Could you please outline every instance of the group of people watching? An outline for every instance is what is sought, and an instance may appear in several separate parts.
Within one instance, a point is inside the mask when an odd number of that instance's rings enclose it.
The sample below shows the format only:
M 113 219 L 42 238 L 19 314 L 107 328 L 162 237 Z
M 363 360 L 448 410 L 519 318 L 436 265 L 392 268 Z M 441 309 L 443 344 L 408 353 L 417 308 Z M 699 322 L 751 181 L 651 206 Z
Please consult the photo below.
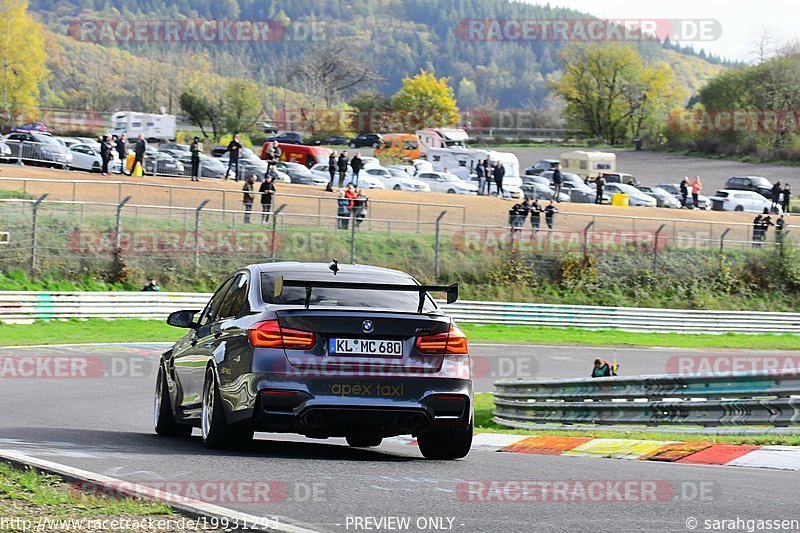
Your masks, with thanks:
M 337 228 L 347 230 L 351 219 L 353 220 L 354 228 L 358 228 L 366 217 L 369 200 L 364 194 L 362 189 L 355 187 L 351 182 L 346 189 L 340 190 L 337 202 L 338 207 L 337 214 Z
M 491 183 L 494 182 L 496 187 L 496 195 L 503 197 L 504 192 L 503 187 L 503 181 L 505 174 L 505 168 L 502 161 L 498 161 L 492 166 L 488 159 L 480 160 L 476 163 L 475 170 L 478 180 L 478 195 L 491 195 Z
M 770 226 L 775 226 L 775 242 L 780 245 L 783 241 L 785 225 L 784 215 L 780 215 L 778 219 L 773 223 L 768 209 L 764 208 L 763 213 L 756 216 L 753 222 L 753 247 L 760 247 L 762 243 L 766 242 L 768 231 Z
M 99 140 L 100 145 L 101 167 L 101 175 L 109 175 L 109 163 L 114 159 L 114 152 L 116 152 L 121 163 L 120 167 L 119 174 L 127 174 L 126 169 L 126 161 L 128 153 L 128 142 L 126 133 L 122 133 L 120 136 L 112 135 L 110 139 L 108 135 L 103 135 Z M 146 140 L 143 134 L 140 134 L 134 146 L 134 154 L 135 158 L 130 170 L 131 175 L 135 174 L 136 165 L 142 165 L 141 171 L 144 173 L 144 158 L 147 146 Z
M 540 205 L 537 200 L 530 201 L 527 197 L 523 202 L 513 205 L 509 211 L 509 224 L 513 231 L 522 231 L 526 218 L 530 215 L 531 224 L 534 234 L 540 229 L 541 213 L 545 213 L 545 220 L 548 230 L 553 230 L 554 224 L 554 215 L 559 212 L 552 199 L 543 209 Z
M 276 190 L 274 185 L 273 176 L 268 172 L 260 186 L 258 191 L 262 208 L 262 224 L 268 223 L 272 207 L 273 197 Z M 249 224 L 251 221 L 251 214 L 256 195 L 255 186 L 257 175 L 250 175 L 247 178 L 242 189 L 243 193 L 244 215 L 244 223 Z
M 329 156 L 328 167 L 330 179 L 326 187 L 326 192 L 333 192 L 333 186 L 336 175 L 338 174 L 338 188 L 343 189 L 348 170 L 348 168 L 352 168 L 353 178 L 352 182 L 357 186 L 358 182 L 359 174 L 364 165 L 360 152 L 356 152 L 352 159 L 348 160 L 348 150 L 343 150 L 339 155 L 334 149 Z

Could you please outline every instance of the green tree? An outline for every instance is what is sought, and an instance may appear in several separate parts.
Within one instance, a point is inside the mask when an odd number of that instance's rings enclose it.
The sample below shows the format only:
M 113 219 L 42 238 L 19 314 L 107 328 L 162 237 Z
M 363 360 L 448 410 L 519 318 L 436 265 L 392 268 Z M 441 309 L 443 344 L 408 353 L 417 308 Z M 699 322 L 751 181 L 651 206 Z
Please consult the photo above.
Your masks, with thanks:
M 420 127 L 444 127 L 456 125 L 459 118 L 459 112 L 454 94 L 453 88 L 448 85 L 449 79 L 445 77 L 438 78 L 431 72 L 421 70 L 420 73 L 411 78 L 404 78 L 400 89 L 391 97 L 391 103 L 393 110 L 416 114 L 416 121 Z
M 458 104 L 464 108 L 472 108 L 477 107 L 480 103 L 477 88 L 475 82 L 466 78 L 462 78 L 459 83 L 458 90 Z
M 0 0 L 0 60 L 2 64 L 2 104 L 5 117 L 14 117 L 23 113 L 33 113 L 37 107 L 39 95 L 39 86 L 47 77 L 46 61 L 47 57 L 43 27 L 27 13 L 28 4 L 27 0 Z
M 256 83 L 251 80 L 240 79 L 232 81 L 228 86 L 225 93 L 225 104 L 224 113 L 226 130 L 231 133 L 244 132 L 250 132 L 262 114 L 259 92 Z
M 563 76 L 552 84 L 553 90 L 566 102 L 565 115 L 571 126 L 611 144 L 617 144 L 642 134 L 642 126 L 654 121 L 658 113 L 666 113 L 665 109 L 683 97 L 682 91 L 674 87 L 671 68 L 663 63 L 651 66 L 644 65 L 644 59 L 634 47 L 626 45 L 592 43 L 585 45 L 576 45 L 565 49 L 561 55 L 565 70 Z

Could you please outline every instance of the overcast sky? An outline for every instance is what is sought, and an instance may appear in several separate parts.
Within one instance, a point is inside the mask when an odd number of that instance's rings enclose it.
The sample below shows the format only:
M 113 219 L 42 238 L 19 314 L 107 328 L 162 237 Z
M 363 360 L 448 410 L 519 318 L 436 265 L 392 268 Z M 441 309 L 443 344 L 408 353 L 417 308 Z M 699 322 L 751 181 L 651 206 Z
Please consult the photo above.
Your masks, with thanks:
M 758 36 L 767 31 L 777 36 L 781 43 L 800 40 L 800 0 L 639 0 L 635 3 L 631 0 L 549 0 L 550 5 L 581 10 L 601 18 L 621 19 L 716 19 L 722 26 L 722 35 L 717 41 L 691 43 L 698 51 L 703 48 L 712 53 L 735 60 L 752 61 L 756 56 Z M 532 3 L 545 3 L 544 1 L 526 0 Z

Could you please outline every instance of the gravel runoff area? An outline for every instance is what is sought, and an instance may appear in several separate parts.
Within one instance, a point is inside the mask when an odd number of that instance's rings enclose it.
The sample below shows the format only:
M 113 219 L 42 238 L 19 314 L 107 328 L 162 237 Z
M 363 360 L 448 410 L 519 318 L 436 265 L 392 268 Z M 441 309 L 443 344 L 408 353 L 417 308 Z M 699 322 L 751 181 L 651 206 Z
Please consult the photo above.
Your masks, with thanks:
M 223 195 L 226 209 L 241 209 L 241 182 L 206 179 L 199 183 L 199 187 L 213 190 L 198 190 L 149 187 L 92 183 L 81 184 L 44 182 L 27 184 L 27 192 L 33 195 L 49 193 L 49 200 L 72 200 L 115 203 L 120 195 L 132 195 L 131 204 L 195 207 L 203 200 L 211 200 L 206 208 L 223 208 Z M 754 165 L 736 162 L 687 157 L 657 152 L 619 151 L 618 169 L 633 174 L 645 183 L 654 184 L 666 181 L 676 181 L 685 174 L 700 174 L 705 183 L 704 194 L 710 195 L 732 174 L 752 174 L 791 181 L 794 175 L 799 176 L 796 189 L 800 189 L 800 169 L 773 165 Z M 596 215 L 615 215 L 621 217 L 647 217 L 655 220 L 645 221 L 597 216 L 595 230 L 655 231 L 664 219 L 678 219 L 667 223 L 673 229 L 708 231 L 708 225 L 703 222 L 752 223 L 753 214 L 742 213 L 690 211 L 655 208 L 626 208 L 565 203 L 559 205 L 560 213 L 556 222 L 558 230 L 581 230 Z M 366 193 L 371 199 L 418 203 L 420 220 L 432 222 L 441 211 L 447 209 L 446 222 L 493 226 L 505 226 L 511 201 L 489 197 L 371 190 Z M 103 177 L 97 174 L 13 165 L 0 165 L 0 190 L 21 190 L 21 184 L 4 178 L 35 178 L 56 180 L 123 181 L 184 187 L 194 186 L 188 178 L 111 176 Z M 285 184 L 277 184 L 278 194 L 275 205 L 289 204 L 283 213 L 299 215 L 335 215 L 335 194 L 324 192 L 321 187 Z M 369 210 L 372 219 L 415 220 L 418 215 L 406 205 L 374 202 Z M 523 168 L 541 158 L 556 157 L 569 148 L 508 148 L 519 157 Z M 465 210 L 443 207 L 429 204 L 464 206 Z M 305 196 L 281 198 L 281 193 Z

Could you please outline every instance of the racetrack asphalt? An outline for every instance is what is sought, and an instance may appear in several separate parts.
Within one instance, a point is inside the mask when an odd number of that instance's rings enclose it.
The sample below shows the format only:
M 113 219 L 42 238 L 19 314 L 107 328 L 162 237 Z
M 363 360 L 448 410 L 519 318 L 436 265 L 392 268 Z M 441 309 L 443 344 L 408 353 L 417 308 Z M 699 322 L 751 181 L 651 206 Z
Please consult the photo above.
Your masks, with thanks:
M 414 446 L 391 441 L 371 450 L 348 448 L 342 439 L 312 440 L 296 436 L 261 434 L 245 451 L 227 452 L 206 450 L 198 436 L 185 440 L 159 438 L 152 431 L 152 402 L 157 356 L 165 345 L 3 348 L 0 357 L 38 357 L 44 361 L 57 355 L 85 356 L 92 369 L 85 378 L 32 377 L 0 379 L 0 448 L 130 481 L 142 482 L 167 481 L 194 483 L 269 481 L 278 489 L 278 501 L 264 502 L 240 495 L 227 502 L 211 502 L 257 516 L 275 516 L 321 531 L 391 530 L 372 521 L 357 528 L 355 518 L 410 517 L 409 531 L 435 531 L 428 518 L 441 518 L 440 529 L 469 532 L 686 531 L 691 517 L 700 521 L 695 530 L 704 530 L 704 519 L 798 519 L 795 472 L 726 467 L 669 464 L 576 457 L 511 454 L 474 450 L 461 461 L 425 461 Z M 669 488 L 653 502 L 643 502 L 632 496 L 616 501 L 578 497 L 578 501 L 469 501 L 463 487 L 478 487 L 481 480 L 513 481 L 528 480 L 561 482 L 626 480 L 639 485 L 650 483 Z M 474 345 L 475 358 L 499 359 L 514 354 L 537 361 L 537 377 L 584 377 L 599 349 L 570 347 L 518 347 Z M 626 373 L 663 373 L 664 359 L 682 351 L 672 350 L 601 349 L 602 357 L 618 359 Z M 477 379 L 477 390 L 487 390 L 493 376 Z M 477 499 L 499 494 L 477 491 Z M 714 356 L 731 352 L 690 352 Z

